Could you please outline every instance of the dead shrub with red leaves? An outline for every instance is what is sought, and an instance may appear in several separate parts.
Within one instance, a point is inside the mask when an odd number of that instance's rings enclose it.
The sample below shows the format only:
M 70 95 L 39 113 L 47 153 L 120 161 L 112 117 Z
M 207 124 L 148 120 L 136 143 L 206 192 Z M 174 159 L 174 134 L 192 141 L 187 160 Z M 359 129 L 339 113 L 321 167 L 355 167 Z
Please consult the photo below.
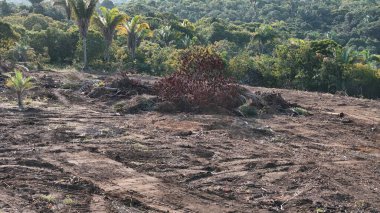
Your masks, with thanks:
M 195 47 L 184 52 L 180 59 L 181 66 L 177 72 L 163 79 L 156 83 L 155 88 L 159 96 L 164 100 L 172 102 L 176 104 L 179 110 L 186 111 L 199 111 L 216 110 L 221 108 L 231 110 L 239 106 L 241 103 L 239 88 L 232 79 L 225 76 L 225 64 L 221 57 L 216 52 L 209 48 L 199 47 Z

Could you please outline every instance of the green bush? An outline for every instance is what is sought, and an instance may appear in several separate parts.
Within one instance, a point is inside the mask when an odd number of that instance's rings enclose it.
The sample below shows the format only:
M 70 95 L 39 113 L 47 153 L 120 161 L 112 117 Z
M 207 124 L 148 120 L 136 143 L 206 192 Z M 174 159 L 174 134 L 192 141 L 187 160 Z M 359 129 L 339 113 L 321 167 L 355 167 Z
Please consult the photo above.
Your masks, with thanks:
M 228 68 L 228 72 L 238 80 L 242 83 L 254 86 L 260 86 L 273 87 L 277 86 L 277 79 L 274 72 L 273 73 L 274 66 L 277 61 L 276 59 L 272 57 L 267 55 L 251 56 L 246 52 L 242 52 L 242 53 L 233 58 L 229 61 Z
M 149 66 L 149 69 L 144 71 L 150 74 L 155 75 L 161 76 L 167 74 L 173 73 L 178 66 L 178 59 L 180 51 L 176 49 L 172 46 L 164 47 L 160 47 L 160 45 L 149 41 L 143 41 L 140 47 L 138 54 L 142 54 L 144 57 L 144 63 Z
M 238 110 L 239 112 L 246 117 L 254 117 L 258 115 L 257 109 L 249 103 L 247 103 L 242 105 L 238 108 Z
M 39 31 L 40 32 L 32 31 L 28 31 L 27 34 L 29 42 L 30 47 L 32 47 L 36 53 L 41 54 L 47 54 L 50 59 L 50 63 L 55 64 L 71 64 L 75 57 L 75 52 L 77 44 L 79 39 L 78 37 L 78 33 L 71 31 L 65 31 L 61 29 L 54 27 L 48 27 L 47 30 Z
M 95 60 L 99 59 L 103 59 L 105 50 L 106 49 L 103 37 L 101 33 L 97 31 L 93 30 L 90 29 L 87 36 L 87 51 L 88 55 L 87 55 L 89 63 L 90 63 Z M 81 38 L 77 44 L 76 52 L 75 50 L 76 59 L 82 61 L 83 57 L 82 41 Z M 78 34 L 80 34 L 77 32 L 72 32 Z
M 278 80 L 279 86 L 315 91 L 334 92 L 341 89 L 342 75 L 344 67 L 340 59 L 335 56 L 335 54 L 341 47 L 334 42 L 330 40 L 313 41 L 311 42 L 302 40 L 292 39 L 286 44 L 278 46 L 275 51 L 275 56 L 277 60 L 275 64 L 275 75 Z
M 48 54 L 50 57 L 50 62 L 53 63 L 67 63 L 71 64 L 75 57 L 76 45 L 77 44 L 79 39 L 78 34 L 78 33 L 71 31 L 65 31 L 58 28 L 50 27 L 46 30 L 46 39 L 45 43 L 47 48 L 48 48 Z
M 44 16 L 39 14 L 32 14 L 28 16 L 23 23 L 23 26 L 28 30 L 32 30 L 36 31 L 45 30 L 48 28 L 49 24 L 47 19 L 48 18 Z
M 228 68 L 229 73 L 233 76 L 240 81 L 244 83 L 254 84 L 255 81 L 257 86 L 259 83 L 258 81 L 262 79 L 261 73 L 258 72 L 254 58 L 247 53 L 248 52 L 244 52 L 234 57 L 229 61 Z M 255 78 L 257 79 L 252 79 Z
M 350 66 L 345 70 L 344 75 L 344 87 L 347 93 L 347 94 L 367 97 L 374 98 L 380 98 L 380 69 L 375 69 L 368 65 L 360 64 L 355 64 Z
M 4 51 L 8 49 L 13 46 L 18 39 L 19 39 L 19 35 L 12 29 L 11 25 L 6 23 L 0 22 L 0 51 Z

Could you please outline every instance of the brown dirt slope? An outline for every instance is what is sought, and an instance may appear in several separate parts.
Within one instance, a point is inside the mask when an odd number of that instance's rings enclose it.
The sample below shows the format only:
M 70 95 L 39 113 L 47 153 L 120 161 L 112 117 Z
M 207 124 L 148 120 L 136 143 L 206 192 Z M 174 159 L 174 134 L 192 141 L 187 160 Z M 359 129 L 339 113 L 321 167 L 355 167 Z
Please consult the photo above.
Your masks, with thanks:
M 7 91 L 0 94 L 0 212 L 208 212 L 380 212 L 380 101 L 298 91 L 247 87 L 251 91 L 279 91 L 287 101 L 296 103 L 311 112 L 311 116 L 292 116 L 286 113 L 247 118 L 222 115 L 188 114 L 162 114 L 155 112 L 122 115 L 116 114 L 110 104 L 103 100 L 91 99 L 77 92 L 57 87 L 44 90 L 42 98 L 26 99 L 30 103 L 28 111 L 18 113 Z M 65 78 L 65 74 L 43 73 L 58 78 Z M 31 93 L 41 94 L 41 87 Z M 93 75 L 85 78 L 99 78 Z

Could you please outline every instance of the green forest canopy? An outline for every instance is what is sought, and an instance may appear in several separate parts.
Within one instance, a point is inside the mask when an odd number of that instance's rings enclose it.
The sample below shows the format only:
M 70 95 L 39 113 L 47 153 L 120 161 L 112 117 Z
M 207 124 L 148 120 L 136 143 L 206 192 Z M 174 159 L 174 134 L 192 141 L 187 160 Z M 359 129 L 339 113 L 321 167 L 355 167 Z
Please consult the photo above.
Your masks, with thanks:
M 51 1 L 29 0 L 32 4 L 26 5 L 14 5 L 5 0 L 0 0 L 0 24 L 16 35 L 2 43 L 1 58 L 17 63 L 22 62 L 32 69 L 38 69 L 44 66 L 71 66 L 80 67 L 87 57 L 90 68 L 103 71 L 132 70 L 162 76 L 169 75 L 177 70 L 181 63 L 179 59 L 184 52 L 198 46 L 215 50 L 223 60 L 228 74 L 242 83 L 260 86 L 293 88 L 305 90 L 329 92 L 344 91 L 351 95 L 359 95 L 367 97 L 380 97 L 380 1 L 371 0 L 210 0 L 130 0 L 123 4 L 106 0 L 97 4 L 95 12 L 91 16 L 86 42 L 83 42 L 76 14 L 70 14 L 70 8 L 66 0 L 55 0 L 54 5 Z M 115 21 L 119 14 L 129 16 L 128 20 Z M 103 6 L 114 12 L 107 12 L 99 6 Z
M 285 23 L 290 34 L 289 37 L 316 39 L 329 38 L 336 40 L 339 44 L 371 49 L 373 52 L 380 53 L 380 1 L 374 0 L 130 0 L 123 6 L 128 13 L 143 13 L 147 15 L 151 15 L 159 12 L 172 14 L 182 19 L 188 19 L 194 22 L 200 19 L 208 17 L 221 19 L 230 21 L 238 24 L 251 22 L 270 23 L 281 21 Z

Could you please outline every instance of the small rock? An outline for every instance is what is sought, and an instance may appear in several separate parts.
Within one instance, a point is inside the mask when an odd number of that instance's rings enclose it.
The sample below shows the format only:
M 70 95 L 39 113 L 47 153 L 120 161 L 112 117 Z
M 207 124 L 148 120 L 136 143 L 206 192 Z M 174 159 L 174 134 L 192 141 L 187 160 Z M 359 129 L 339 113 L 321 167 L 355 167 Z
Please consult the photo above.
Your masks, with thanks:
M 352 123 L 352 120 L 348 118 L 344 118 L 340 120 L 342 121 L 341 122 L 345 124 L 350 123 Z
M 185 137 L 192 135 L 194 133 L 191 131 L 180 131 L 176 133 L 175 132 L 174 136 L 178 136 Z

